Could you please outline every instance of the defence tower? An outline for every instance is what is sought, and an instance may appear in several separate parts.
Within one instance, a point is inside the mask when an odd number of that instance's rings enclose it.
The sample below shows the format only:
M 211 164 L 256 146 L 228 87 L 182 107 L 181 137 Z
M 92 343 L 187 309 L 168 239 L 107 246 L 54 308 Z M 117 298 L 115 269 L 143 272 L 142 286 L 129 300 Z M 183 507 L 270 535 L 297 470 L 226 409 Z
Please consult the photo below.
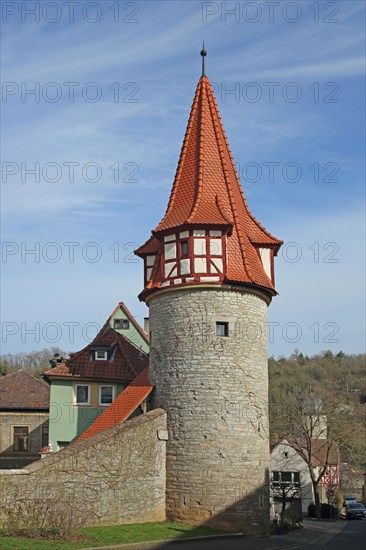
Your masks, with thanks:
M 276 292 L 274 286 L 274 258 L 282 242 L 269 233 L 249 211 L 232 157 L 210 81 L 205 74 L 204 60 L 207 52 L 202 49 L 202 73 L 197 86 L 166 214 L 146 242 L 135 253 L 144 259 L 144 289 L 139 297 L 149 306 L 150 334 L 151 339 L 149 377 L 154 386 L 153 404 L 166 410 L 168 415 L 167 470 L 167 514 L 169 518 L 198 524 L 205 523 L 215 526 L 265 536 L 269 534 L 269 484 L 268 477 L 269 455 L 268 410 L 267 307 Z

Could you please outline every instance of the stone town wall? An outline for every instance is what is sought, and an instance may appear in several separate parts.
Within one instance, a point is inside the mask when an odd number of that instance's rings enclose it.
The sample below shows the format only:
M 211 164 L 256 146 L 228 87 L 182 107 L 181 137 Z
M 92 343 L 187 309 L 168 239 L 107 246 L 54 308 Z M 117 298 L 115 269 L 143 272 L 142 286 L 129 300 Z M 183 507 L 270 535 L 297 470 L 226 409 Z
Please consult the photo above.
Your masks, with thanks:
M 236 287 L 194 287 L 159 292 L 149 299 L 151 340 L 150 355 L 150 380 L 154 384 L 153 405 L 167 410 L 169 438 L 167 444 L 167 518 L 198 524 L 206 522 L 213 526 L 264 536 L 269 534 L 269 489 L 268 384 L 266 303 L 265 296 Z M 229 322 L 229 337 L 216 336 L 216 322 Z
M 48 510 L 45 526 L 57 515 L 75 525 L 75 520 L 80 519 L 80 523 L 88 525 L 161 521 L 165 519 L 165 490 L 166 472 L 165 468 L 166 446 L 166 413 L 161 410 L 155 410 L 125 422 L 83 441 L 74 444 L 21 470 L 4 470 L 0 472 L 0 489 L 1 493 L 0 508 L 0 527 L 6 527 L 7 520 L 16 513 L 19 527 L 42 520 L 46 506 Z

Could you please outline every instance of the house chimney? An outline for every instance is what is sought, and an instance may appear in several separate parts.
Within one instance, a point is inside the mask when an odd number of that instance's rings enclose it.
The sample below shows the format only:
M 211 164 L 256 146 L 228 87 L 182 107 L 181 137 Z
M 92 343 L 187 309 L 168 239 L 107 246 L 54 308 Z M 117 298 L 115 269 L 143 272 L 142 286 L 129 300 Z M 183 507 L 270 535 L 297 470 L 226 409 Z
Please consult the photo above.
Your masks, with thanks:
M 149 317 L 144 317 L 144 329 L 145 333 L 149 335 Z

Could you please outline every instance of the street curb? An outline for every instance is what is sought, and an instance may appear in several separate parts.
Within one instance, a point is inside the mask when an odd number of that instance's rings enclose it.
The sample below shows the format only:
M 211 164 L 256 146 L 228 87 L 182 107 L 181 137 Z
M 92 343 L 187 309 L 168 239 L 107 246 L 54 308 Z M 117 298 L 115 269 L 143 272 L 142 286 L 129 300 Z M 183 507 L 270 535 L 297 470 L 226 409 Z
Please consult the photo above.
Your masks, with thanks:
M 148 541 L 133 543 L 127 543 L 109 546 L 89 547 L 81 549 L 79 550 L 142 550 L 153 547 L 154 545 L 177 544 L 198 541 L 243 538 L 251 541 L 251 537 L 249 537 L 242 532 L 217 535 L 209 535 L 197 537 L 184 537 L 176 539 L 168 539 Z M 312 522 L 304 522 L 303 527 L 293 532 L 275 536 L 272 535 L 266 539 L 255 538 L 256 541 L 261 540 L 286 540 L 287 537 L 292 535 L 292 540 L 303 544 L 305 542 L 309 543 L 309 541 L 305 539 L 301 540 L 300 535 L 301 532 L 312 530 L 313 525 L 317 525 L 316 523 L 312 524 Z M 331 529 L 325 529 L 320 526 L 312 531 L 324 530 L 323 534 L 319 535 L 315 540 L 319 539 L 321 543 L 327 542 L 343 531 L 346 526 L 347 522 L 341 522 L 342 524 L 341 528 Z M 314 540 L 310 543 L 313 544 Z
M 152 545 L 160 545 L 169 543 L 170 544 L 177 544 L 192 541 L 217 540 L 221 539 L 234 538 L 241 538 L 247 536 L 243 533 L 228 533 L 230 534 L 214 535 L 209 535 L 197 537 L 188 537 L 176 539 L 167 539 L 151 541 L 147 541 L 135 543 L 127 543 L 116 545 L 111 546 L 95 547 L 88 547 L 79 550 L 138 550 L 148 548 Z

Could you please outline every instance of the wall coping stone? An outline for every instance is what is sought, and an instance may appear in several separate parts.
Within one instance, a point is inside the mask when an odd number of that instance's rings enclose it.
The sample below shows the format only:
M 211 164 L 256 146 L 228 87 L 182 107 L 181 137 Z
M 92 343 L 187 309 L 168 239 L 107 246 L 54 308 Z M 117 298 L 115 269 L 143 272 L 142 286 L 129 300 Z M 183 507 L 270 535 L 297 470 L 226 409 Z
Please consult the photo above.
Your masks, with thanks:
M 24 468 L 22 469 L 0 469 L 0 475 L 28 475 L 29 473 L 30 472 L 26 469 Z

